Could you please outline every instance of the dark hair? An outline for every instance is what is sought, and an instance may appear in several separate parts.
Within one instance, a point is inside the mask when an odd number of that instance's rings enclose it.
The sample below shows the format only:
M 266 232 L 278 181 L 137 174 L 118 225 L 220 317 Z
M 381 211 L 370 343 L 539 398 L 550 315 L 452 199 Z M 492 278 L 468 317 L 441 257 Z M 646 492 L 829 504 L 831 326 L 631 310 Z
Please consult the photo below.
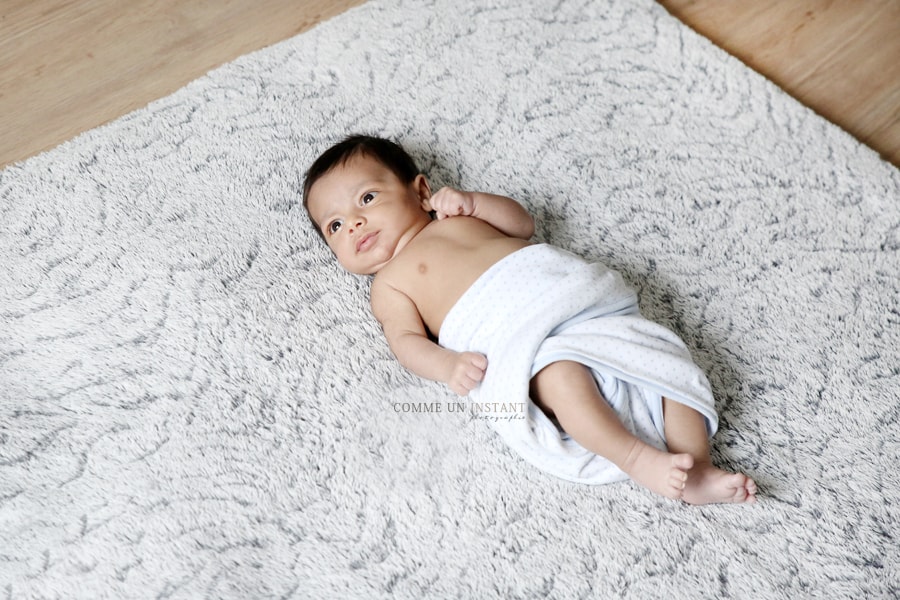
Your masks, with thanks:
M 323 152 L 313 163 L 306 172 L 303 188 L 303 206 L 316 232 L 324 239 L 321 229 L 313 220 L 308 208 L 309 192 L 314 184 L 333 169 L 346 163 L 357 156 L 365 156 L 373 158 L 389 169 L 404 184 L 412 183 L 420 172 L 414 161 L 401 146 L 389 140 L 377 137 L 352 134 Z

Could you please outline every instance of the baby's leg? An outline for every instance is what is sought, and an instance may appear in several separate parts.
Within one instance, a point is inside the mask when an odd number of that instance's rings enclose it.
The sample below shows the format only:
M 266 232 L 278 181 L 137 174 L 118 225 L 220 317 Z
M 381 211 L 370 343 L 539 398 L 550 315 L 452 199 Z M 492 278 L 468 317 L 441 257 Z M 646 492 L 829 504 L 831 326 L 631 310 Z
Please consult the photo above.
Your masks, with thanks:
M 730 473 L 714 467 L 711 462 L 708 437 L 704 417 L 698 412 L 687 406 L 664 397 L 663 403 L 666 439 L 670 452 L 690 454 L 694 460 L 693 466 L 689 471 L 683 498 L 687 502 L 693 504 L 726 503 L 752 503 L 756 501 L 757 486 L 753 480 L 740 473 Z
M 686 485 L 689 470 L 695 464 L 692 455 L 686 452 L 675 454 L 661 451 L 640 440 L 625 428 L 618 416 L 606 401 L 587 367 L 576 362 L 562 361 L 547 366 L 533 377 L 531 383 L 531 397 L 545 411 L 555 416 L 564 430 L 583 447 L 611 461 L 636 482 L 661 495 L 675 499 L 681 498 Z

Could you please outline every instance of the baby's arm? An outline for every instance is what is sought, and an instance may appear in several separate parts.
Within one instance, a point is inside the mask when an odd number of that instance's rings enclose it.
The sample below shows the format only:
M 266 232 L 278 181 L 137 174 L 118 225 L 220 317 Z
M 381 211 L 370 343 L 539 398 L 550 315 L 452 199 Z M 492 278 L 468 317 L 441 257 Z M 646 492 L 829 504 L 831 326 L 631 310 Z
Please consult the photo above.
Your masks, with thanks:
M 430 340 L 415 304 L 404 294 L 376 278 L 371 288 L 371 302 L 373 313 L 381 324 L 391 350 L 403 366 L 421 377 L 445 383 L 458 395 L 465 396 L 482 381 L 487 365 L 487 358 L 480 354 L 471 352 L 456 352 L 442 347 Z
M 430 202 L 439 219 L 455 216 L 470 216 L 485 221 L 506 235 L 528 240 L 534 233 L 534 220 L 522 206 L 514 200 L 507 197 L 479 192 L 462 191 L 448 187 L 444 187 L 431 197 Z

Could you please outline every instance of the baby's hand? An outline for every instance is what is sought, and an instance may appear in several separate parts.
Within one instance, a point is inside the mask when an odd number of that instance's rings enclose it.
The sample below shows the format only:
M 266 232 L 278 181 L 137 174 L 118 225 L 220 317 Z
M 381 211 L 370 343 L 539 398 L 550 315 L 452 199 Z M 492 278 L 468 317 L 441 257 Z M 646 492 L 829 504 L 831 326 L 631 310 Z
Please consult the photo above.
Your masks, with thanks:
M 472 216 L 475 210 L 475 203 L 473 194 L 448 187 L 444 187 L 431 197 L 430 201 L 431 207 L 437 214 L 438 219 L 442 219 L 455 216 Z
M 487 361 L 486 357 L 480 354 L 472 352 L 463 352 L 456 355 L 448 385 L 454 392 L 461 396 L 465 396 L 482 381 L 487 365 Z

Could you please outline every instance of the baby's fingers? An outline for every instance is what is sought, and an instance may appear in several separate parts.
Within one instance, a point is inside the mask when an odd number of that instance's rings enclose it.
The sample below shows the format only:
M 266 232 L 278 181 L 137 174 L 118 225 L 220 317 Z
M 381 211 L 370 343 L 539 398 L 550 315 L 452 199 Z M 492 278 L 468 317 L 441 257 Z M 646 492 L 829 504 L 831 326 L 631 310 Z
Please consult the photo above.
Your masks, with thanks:
M 473 389 L 477 384 L 483 380 L 484 374 L 484 370 L 474 366 L 471 366 L 466 369 L 465 374 L 465 379 L 468 385 L 470 382 L 471 386 L 468 389 Z
M 487 360 L 485 356 L 475 353 L 467 353 L 466 357 L 468 361 L 465 367 L 465 374 L 476 382 L 480 382 L 483 378 L 487 367 Z
M 432 210 L 436 212 L 438 219 L 472 214 L 473 209 L 470 195 L 459 191 L 449 187 L 443 187 L 429 199 Z
M 478 368 L 483 372 L 487 367 L 488 362 L 486 357 L 484 355 L 476 353 L 470 353 L 471 359 L 472 364 Z
M 460 381 L 460 386 L 463 391 L 460 395 L 465 396 L 480 385 L 481 378 L 476 379 L 469 377 L 465 377 L 461 383 Z
M 480 382 L 464 375 L 449 384 L 453 391 L 460 396 L 467 396 L 469 392 L 476 388 Z
M 487 365 L 487 359 L 482 355 L 477 353 L 467 352 L 460 356 L 456 366 L 455 373 L 451 387 L 458 395 L 466 396 L 472 390 L 476 388 L 483 379 Z
M 444 204 L 436 205 L 432 204 L 432 207 L 435 212 L 438 219 L 442 219 L 459 215 L 462 210 L 458 207 Z

